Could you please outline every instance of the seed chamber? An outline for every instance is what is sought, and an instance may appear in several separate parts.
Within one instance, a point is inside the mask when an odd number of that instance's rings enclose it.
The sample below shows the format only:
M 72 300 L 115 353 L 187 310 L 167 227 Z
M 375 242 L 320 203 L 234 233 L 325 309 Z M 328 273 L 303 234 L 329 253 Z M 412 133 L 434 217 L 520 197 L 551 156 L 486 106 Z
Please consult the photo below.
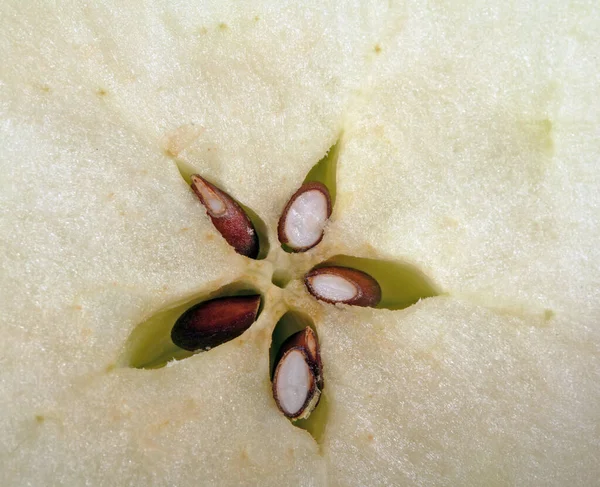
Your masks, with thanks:
M 430 279 L 416 267 L 410 264 L 396 261 L 383 260 L 342 255 L 336 255 L 316 266 L 316 269 L 333 265 L 355 269 L 365 272 L 376 280 L 380 285 L 382 294 L 380 302 L 374 307 L 394 310 L 398 310 L 406 308 L 418 302 L 419 300 L 439 295 L 440 291 Z
M 183 360 L 197 353 L 185 350 L 175 345 L 171 338 L 171 330 L 181 315 L 194 306 L 202 302 L 217 298 L 233 296 L 261 295 L 260 291 L 251 284 L 244 282 L 238 282 L 223 287 L 214 292 L 200 293 L 192 297 L 170 305 L 136 326 L 126 342 L 118 362 L 121 366 L 142 369 L 155 369 L 164 367 L 167 363 L 173 360 Z M 257 320 L 261 313 L 264 305 L 264 299 L 261 299 L 261 304 L 258 311 Z
M 320 344 L 316 326 L 309 315 L 299 310 L 290 310 L 281 316 L 273 330 L 270 351 L 269 350 L 270 366 L 270 377 L 272 381 L 276 365 L 275 361 L 283 343 L 292 335 L 309 327 L 313 330 Z M 327 422 L 329 408 L 328 406 L 326 390 L 327 386 L 324 380 L 324 386 L 321 392 L 319 403 L 308 418 L 297 420 L 292 422 L 293 425 L 309 432 L 318 443 L 322 442 Z M 326 364 L 322 366 L 325 371 Z
M 337 188 L 336 178 L 337 164 L 340 152 L 341 137 L 337 142 L 330 148 L 325 156 L 319 162 L 318 161 L 308 173 L 302 184 L 315 183 L 320 183 L 324 185 L 328 191 L 331 209 L 335 204 Z M 285 243 L 280 242 L 282 248 L 285 252 L 292 253 L 297 251 Z

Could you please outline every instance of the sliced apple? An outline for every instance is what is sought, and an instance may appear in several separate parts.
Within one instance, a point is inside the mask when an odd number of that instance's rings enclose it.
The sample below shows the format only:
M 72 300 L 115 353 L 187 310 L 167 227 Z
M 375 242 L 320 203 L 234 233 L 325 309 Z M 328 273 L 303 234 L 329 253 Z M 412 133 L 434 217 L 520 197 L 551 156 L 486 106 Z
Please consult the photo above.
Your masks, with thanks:
M 9 0 L 0 5 L 2 37 L 0 180 L 0 245 L 2 313 L 0 485 L 509 485 L 594 485 L 600 476 L 598 435 L 600 276 L 598 208 L 600 204 L 598 53 L 600 49 L 600 12 L 596 2 L 526 4 L 365 2 L 348 5 L 308 1 L 283 6 L 277 2 L 140 4 L 133 2 L 44 3 Z M 260 316 L 243 334 L 208 351 L 155 369 L 137 369 L 120 360 L 133 336 L 151 340 L 155 319 L 237 282 L 245 282 L 265 299 Z M 323 421 L 319 428 L 286 419 L 273 399 L 269 355 L 273 330 L 282 316 L 297 312 L 309 317 L 320 337 L 325 387 L 320 403 L 308 421 Z M 333 209 L 322 241 L 305 253 L 285 253 L 278 243 L 277 226 L 282 210 L 315 165 L 335 144 L 337 181 Z M 316 265 L 338 259 L 373 264 L 385 278 L 385 263 L 419 278 L 382 282 L 382 309 L 325 306 L 305 291 L 302 276 Z M 196 172 L 216 181 L 264 221 L 270 250 L 262 261 L 237 255 L 215 231 L 185 178 Z

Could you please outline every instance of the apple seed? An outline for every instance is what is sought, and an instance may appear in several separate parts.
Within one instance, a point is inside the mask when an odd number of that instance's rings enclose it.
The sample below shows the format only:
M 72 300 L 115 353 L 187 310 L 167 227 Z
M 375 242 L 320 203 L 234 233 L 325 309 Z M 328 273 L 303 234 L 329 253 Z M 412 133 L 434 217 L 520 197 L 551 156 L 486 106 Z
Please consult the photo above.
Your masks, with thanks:
M 215 227 L 236 252 L 250 258 L 256 258 L 259 252 L 259 240 L 254 226 L 245 211 L 226 193 L 207 181 L 198 174 L 191 175 L 192 188 L 206 209 Z
M 176 322 L 171 331 L 171 338 L 174 344 L 183 349 L 190 351 L 207 350 L 231 340 L 239 336 L 253 324 L 256 319 L 261 300 L 259 295 L 252 296 L 240 296 L 217 298 L 197 304 L 183 313 Z
M 317 245 L 323 237 L 324 227 L 331 214 L 331 199 L 327 187 L 322 183 L 313 181 L 302 185 L 290 199 L 284 209 L 278 224 L 278 236 L 281 243 L 286 245 L 294 252 L 303 252 Z
M 322 367 L 317 339 L 313 331 L 309 326 L 288 338 L 283 344 L 279 352 L 273 379 L 273 394 L 277 405 L 284 415 L 292 420 L 306 419 L 318 404 L 323 386 Z
M 355 269 L 338 266 L 328 266 L 313 269 L 305 275 L 304 281 L 309 292 L 318 299 L 330 303 L 341 303 L 358 306 L 369 307 L 374 307 L 381 301 L 381 289 L 377 281 L 372 277 L 364 272 Z

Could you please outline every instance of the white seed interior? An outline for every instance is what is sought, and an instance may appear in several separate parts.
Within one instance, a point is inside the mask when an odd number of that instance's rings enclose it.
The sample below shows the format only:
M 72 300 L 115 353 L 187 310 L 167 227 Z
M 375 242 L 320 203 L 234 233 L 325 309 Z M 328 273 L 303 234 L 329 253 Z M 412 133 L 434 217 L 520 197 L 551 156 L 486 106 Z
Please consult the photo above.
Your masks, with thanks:
M 342 302 L 354 298 L 358 292 L 358 290 L 355 285 L 343 277 L 331 274 L 320 274 L 310 278 L 310 282 L 313 292 L 325 299 L 332 301 L 337 301 Z
M 219 216 L 223 215 L 226 211 L 226 206 L 222 199 L 217 196 L 215 192 L 210 189 L 203 181 L 198 179 L 194 179 L 194 184 L 202 196 L 209 212 L 213 216 Z
M 284 230 L 290 246 L 296 248 L 308 247 L 314 245 L 319 239 L 323 231 L 327 218 L 327 198 L 320 190 L 310 190 L 298 196 L 294 201 L 288 210 L 285 223 Z
M 308 332 L 307 337 L 306 346 L 311 357 L 311 358 L 315 359 L 317 355 L 317 344 L 313 334 Z
M 278 401 L 282 409 L 287 413 L 291 415 L 297 415 L 305 403 L 311 386 L 312 380 L 311 372 L 306 362 L 304 354 L 298 350 L 292 350 L 282 358 L 276 379 L 276 388 Z

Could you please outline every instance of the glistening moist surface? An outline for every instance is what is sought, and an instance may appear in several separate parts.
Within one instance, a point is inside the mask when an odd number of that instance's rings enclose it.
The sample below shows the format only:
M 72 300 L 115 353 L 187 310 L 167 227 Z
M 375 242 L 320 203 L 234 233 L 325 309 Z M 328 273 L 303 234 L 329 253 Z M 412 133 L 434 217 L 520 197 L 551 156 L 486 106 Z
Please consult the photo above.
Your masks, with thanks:
M 512 8 L 455 1 L 451 6 L 413 3 L 284 6 L 262 1 L 246 7 L 225 3 L 85 6 L 8 1 L 0 6 L 2 52 L 0 220 L 2 347 L 0 354 L 0 484 L 5 485 L 236 485 L 414 485 L 593 484 L 600 475 L 598 293 L 598 145 L 600 18 L 596 1 Z M 114 367 L 134 326 L 167 306 L 240 279 L 247 266 L 219 237 L 181 177 L 172 156 L 218 181 L 229 193 L 261 215 L 269 227 L 274 256 L 279 256 L 274 232 L 281 208 L 343 129 L 336 204 L 325 238 L 310 258 L 319 261 L 335 253 L 413 262 L 446 293 L 401 311 L 343 309 L 317 304 L 294 282 L 286 300 L 313 316 L 321 342 L 329 416 L 322 445 L 288 422 L 275 407 L 270 390 L 267 350 L 283 294 L 260 281 L 266 309 L 244 337 L 157 371 Z

